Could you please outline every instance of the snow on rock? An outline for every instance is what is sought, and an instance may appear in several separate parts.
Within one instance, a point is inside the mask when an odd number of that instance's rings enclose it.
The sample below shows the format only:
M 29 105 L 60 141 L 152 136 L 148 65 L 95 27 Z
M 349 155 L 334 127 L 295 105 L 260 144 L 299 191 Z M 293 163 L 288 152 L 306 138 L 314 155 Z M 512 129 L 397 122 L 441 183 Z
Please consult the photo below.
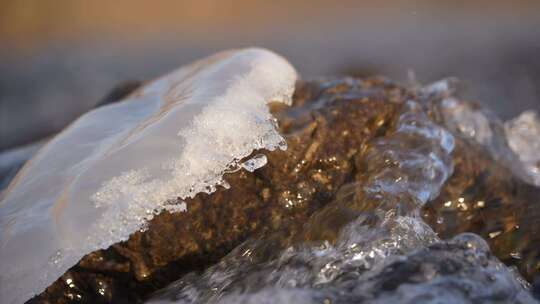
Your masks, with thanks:
M 265 157 L 258 156 L 251 162 L 239 162 L 257 149 L 273 150 L 286 147 L 266 104 L 272 101 L 290 103 L 297 75 L 293 67 L 282 57 L 265 49 L 247 49 L 220 53 L 173 72 L 144 86 L 124 101 L 97 109 L 82 116 L 52 140 L 32 159 L 27 163 L 6 190 L 0 206 L 0 297 L 3 303 L 21 303 L 40 292 L 88 253 L 127 239 L 131 233 L 144 228 L 147 221 L 162 210 L 183 211 L 186 207 L 186 203 L 177 203 L 177 198 L 189 198 L 201 192 L 211 193 L 218 185 L 227 186 L 221 176 L 228 170 L 242 168 L 254 170 L 265 164 Z

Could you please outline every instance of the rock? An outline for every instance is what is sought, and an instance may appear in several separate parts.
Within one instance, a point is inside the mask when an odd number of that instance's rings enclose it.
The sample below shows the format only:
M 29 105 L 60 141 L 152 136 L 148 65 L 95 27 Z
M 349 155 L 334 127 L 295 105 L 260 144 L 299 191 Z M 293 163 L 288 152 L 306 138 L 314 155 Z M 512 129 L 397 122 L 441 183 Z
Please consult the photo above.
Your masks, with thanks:
M 532 208 L 540 190 L 526 183 L 481 144 L 453 132 L 453 137 L 430 120 L 446 125 L 428 105 L 440 97 L 406 88 L 383 78 L 354 79 L 344 78 L 298 83 L 292 107 L 274 104 L 272 111 L 289 146 L 286 151 L 263 152 L 268 160 L 267 165 L 253 172 L 243 170 L 227 174 L 225 178 L 231 188 L 220 188 L 212 195 L 200 194 L 187 202 L 187 213 L 162 212 L 151 221 L 147 230 L 135 233 L 126 241 L 88 255 L 29 303 L 141 303 L 164 286 L 170 286 L 151 298 L 153 303 L 168 302 L 189 303 L 206 300 L 233 303 L 296 302 L 300 303 L 401 302 L 405 303 L 449 301 L 534 303 L 533 299 L 513 272 L 502 265 L 480 238 L 468 233 L 443 242 L 420 218 L 420 208 L 424 205 L 421 216 L 445 239 L 466 231 L 478 233 L 485 237 L 498 257 L 510 264 L 519 265 L 521 272 L 529 278 L 533 277 L 539 258 L 534 246 L 538 233 L 533 224 L 540 219 L 540 208 Z
M 442 241 L 419 217 L 420 208 L 429 200 L 436 198 L 452 171 L 451 156 L 455 143 L 448 131 L 430 120 L 418 102 L 432 100 L 421 92 L 411 91 L 393 123 L 385 133 L 370 139 L 355 156 L 355 178 L 342 186 L 334 199 L 316 211 L 291 239 L 279 232 L 262 238 L 254 238 L 238 247 L 217 263 L 201 273 L 193 272 L 185 276 L 154 296 L 149 303 L 268 303 L 274 301 L 286 303 L 385 303 L 392 302 L 415 303 L 419 302 L 444 303 L 491 303 L 496 302 L 535 303 L 521 279 L 491 254 L 485 241 L 476 235 L 463 234 L 450 241 Z
M 184 213 L 162 213 L 152 220 L 147 231 L 133 234 L 128 241 L 88 255 L 43 293 L 29 302 L 36 303 L 67 303 L 81 299 L 94 303 L 138 303 L 151 292 L 160 288 L 190 271 L 202 269 L 215 262 L 246 239 L 282 229 L 292 232 L 304 223 L 311 213 L 332 200 L 340 186 L 354 178 L 353 157 L 369 139 L 384 133 L 393 122 L 407 92 L 395 84 L 382 79 L 374 79 L 363 81 L 346 79 L 338 81 L 311 82 L 300 85 L 295 95 L 293 108 L 275 105 L 274 114 L 278 119 L 281 133 L 287 138 L 288 149 L 284 152 L 278 151 L 267 154 L 269 164 L 253 173 L 239 171 L 226 176 L 230 189 L 221 188 L 211 195 L 199 194 L 192 200 L 187 200 L 188 210 Z

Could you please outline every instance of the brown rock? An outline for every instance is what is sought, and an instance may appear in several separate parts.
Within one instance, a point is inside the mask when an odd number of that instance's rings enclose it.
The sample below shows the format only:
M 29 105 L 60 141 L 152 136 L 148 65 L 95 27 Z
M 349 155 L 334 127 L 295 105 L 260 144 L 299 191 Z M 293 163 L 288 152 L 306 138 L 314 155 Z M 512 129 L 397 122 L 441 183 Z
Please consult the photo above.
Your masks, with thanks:
M 84 301 L 90 303 L 139 303 L 150 293 L 162 287 L 190 271 L 201 269 L 215 262 L 249 237 L 256 237 L 280 230 L 287 235 L 300 228 L 314 211 L 331 201 L 340 187 L 354 178 L 354 157 L 365 143 L 374 137 L 384 134 L 401 107 L 407 91 L 384 79 L 359 80 L 346 78 L 341 80 L 308 82 L 298 85 L 292 108 L 276 105 L 272 109 L 288 145 L 287 151 L 261 152 L 267 154 L 269 164 L 253 173 L 239 171 L 226 176 L 230 189 L 221 188 L 211 195 L 200 194 L 187 202 L 187 212 L 171 214 L 164 212 L 154 218 L 146 231 L 133 234 L 128 241 L 88 255 L 45 291 L 29 302 L 33 303 L 67 303 Z
M 385 135 L 392 129 L 405 101 L 418 96 L 412 91 L 380 78 L 360 79 L 345 79 L 313 81 L 299 84 L 295 93 L 293 106 L 273 105 L 272 110 L 289 147 L 286 151 L 255 151 L 267 155 L 269 164 L 254 172 L 239 171 L 225 175 L 231 189 L 219 188 L 213 195 L 200 194 L 187 202 L 187 212 L 174 214 L 163 212 L 154 218 L 146 231 L 133 234 L 128 241 L 114 245 L 107 249 L 89 254 L 45 291 L 29 302 L 34 303 L 140 303 L 151 293 L 178 279 L 188 272 L 202 270 L 213 264 L 247 239 L 267 239 L 269 246 L 278 246 L 288 242 L 302 231 L 304 239 L 332 239 L 338 228 L 356 215 L 338 214 L 341 209 L 331 208 L 330 202 L 338 200 L 338 191 L 346 193 L 348 185 L 369 179 L 369 172 L 363 172 L 365 159 L 361 157 L 374 138 Z M 495 161 L 487 150 L 475 142 L 456 136 L 456 146 L 453 153 L 454 173 L 446 183 L 439 197 L 425 206 L 422 213 L 425 220 L 444 238 L 451 237 L 461 232 L 475 232 L 485 237 L 498 257 L 509 264 L 514 264 L 529 278 L 538 273 L 540 266 L 539 250 L 535 246 L 540 243 L 539 209 L 540 189 L 524 183 L 502 164 Z M 369 199 L 357 201 L 366 202 L 348 209 L 363 212 L 371 208 Z M 333 216 L 325 217 L 323 212 L 334 212 Z M 326 218 L 341 221 L 325 223 Z M 317 216 L 312 216 L 316 211 L 324 216 Z

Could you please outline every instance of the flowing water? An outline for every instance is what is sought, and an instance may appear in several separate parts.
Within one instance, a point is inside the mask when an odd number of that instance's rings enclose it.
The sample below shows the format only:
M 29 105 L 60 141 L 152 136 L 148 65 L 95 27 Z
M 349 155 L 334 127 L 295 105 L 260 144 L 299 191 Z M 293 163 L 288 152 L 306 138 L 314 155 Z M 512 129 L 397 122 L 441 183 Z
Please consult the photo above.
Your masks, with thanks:
M 190 273 L 153 297 L 149 303 L 394 303 L 479 303 L 536 302 L 526 289 L 530 286 L 516 272 L 493 257 L 486 242 L 478 235 L 464 233 L 444 241 L 420 218 L 420 211 L 427 202 L 436 198 L 442 186 L 453 173 L 452 153 L 454 148 L 454 139 L 451 125 L 444 127 L 433 122 L 426 114 L 420 102 L 409 100 L 392 134 L 374 140 L 363 153 L 362 178 L 342 188 L 334 201 L 315 213 L 297 236 L 284 244 L 274 240 L 282 238 L 279 234 L 263 239 L 250 240 L 237 248 L 217 264 L 201 273 Z M 488 119 L 479 112 L 460 112 L 455 125 L 484 144 L 505 140 L 491 133 Z M 445 81 L 422 90 L 424 94 L 451 95 L 451 82 Z M 452 100 L 443 97 L 434 107 L 447 110 Z M 539 138 L 539 134 L 529 136 Z

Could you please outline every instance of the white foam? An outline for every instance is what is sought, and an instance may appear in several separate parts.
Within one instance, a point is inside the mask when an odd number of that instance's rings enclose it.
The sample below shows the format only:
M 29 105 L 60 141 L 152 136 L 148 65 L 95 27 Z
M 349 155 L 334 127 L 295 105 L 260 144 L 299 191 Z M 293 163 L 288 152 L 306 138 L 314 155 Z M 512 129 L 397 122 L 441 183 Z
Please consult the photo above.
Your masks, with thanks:
M 283 139 L 276 130 L 275 122 L 268 111 L 267 102 L 274 101 L 289 103 L 297 76 L 293 67 L 283 58 L 267 50 L 259 49 L 248 49 L 221 53 L 180 69 L 141 88 L 125 101 L 95 110 L 84 115 L 45 146 L 22 170 L 8 188 L 0 205 L 0 297 L 4 303 L 20 303 L 41 292 L 85 254 L 127 239 L 132 232 L 144 228 L 145 223 L 161 210 L 183 211 L 187 207 L 184 203 L 171 204 L 177 199 L 191 197 L 200 192 L 212 192 L 217 185 L 223 184 L 222 175 L 232 168 L 247 167 L 254 170 L 265 164 L 265 158 L 259 157 L 249 163 L 239 164 L 240 160 L 248 156 L 256 149 L 273 149 L 284 146 Z

